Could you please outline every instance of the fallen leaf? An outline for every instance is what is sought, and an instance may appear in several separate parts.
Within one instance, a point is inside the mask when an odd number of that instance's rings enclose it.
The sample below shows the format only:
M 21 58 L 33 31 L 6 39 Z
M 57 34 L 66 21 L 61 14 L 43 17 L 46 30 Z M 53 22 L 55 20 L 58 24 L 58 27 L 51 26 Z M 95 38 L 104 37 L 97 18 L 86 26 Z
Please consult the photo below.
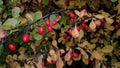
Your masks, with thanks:
M 53 40 L 52 43 L 53 46 L 57 48 L 58 48 L 57 45 L 57 41 L 55 40 Z
M 79 36 L 78 41 L 80 42 L 83 37 L 84 37 L 84 33 L 82 29 L 81 29 L 79 33 Z
M 66 52 L 66 55 L 64 57 L 65 61 L 69 61 L 71 58 L 71 54 L 70 56 L 71 52 L 71 48 L 67 54 Z
M 68 62 L 67 60 L 67 64 L 70 65 L 74 62 L 73 61 L 71 58 Z
M 120 36 L 120 28 L 118 31 L 117 29 L 116 35 L 119 36 Z

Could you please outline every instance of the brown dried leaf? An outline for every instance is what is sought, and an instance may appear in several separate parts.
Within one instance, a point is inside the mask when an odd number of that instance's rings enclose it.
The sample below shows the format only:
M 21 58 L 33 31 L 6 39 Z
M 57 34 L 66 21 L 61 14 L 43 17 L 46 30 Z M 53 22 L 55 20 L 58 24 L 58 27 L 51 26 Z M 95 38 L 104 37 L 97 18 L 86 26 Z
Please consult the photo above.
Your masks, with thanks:
M 70 49 L 68 53 L 66 54 L 64 58 L 66 60 L 64 61 L 69 61 L 71 59 L 71 55 L 70 55 L 72 50 Z
M 55 54 L 51 56 L 51 60 L 56 61 L 57 61 L 58 57 L 59 56 Z
M 30 65 L 26 64 L 24 64 L 24 67 L 26 68 L 30 68 Z
M 56 64 L 56 68 L 63 68 L 64 64 L 61 57 L 59 56 L 57 61 Z
M 80 16 L 80 12 L 77 10 L 74 11 L 77 16 Z
M 54 55 L 55 53 L 55 52 L 52 48 L 49 52 L 50 55 Z
M 38 57 L 38 61 L 39 60 L 37 64 L 36 63 L 37 68 L 42 68 L 42 63 L 43 55 L 41 55 Z
M 90 49 L 91 50 L 95 48 L 97 46 L 94 44 L 89 44 L 91 45 L 87 45 L 87 49 Z
M 96 25 L 94 21 L 92 20 L 90 24 L 89 23 L 89 28 L 93 31 L 95 31 L 96 27 Z
M 67 60 L 67 64 L 70 65 L 74 62 L 73 61 L 71 58 L 68 62 Z
M 105 53 L 111 53 L 113 51 L 113 47 L 110 45 L 105 45 L 105 47 L 103 47 L 101 51 Z
M 74 38 L 78 38 L 79 37 L 79 33 L 76 26 L 75 26 L 72 32 L 72 37 Z
M 64 49 L 60 49 L 60 53 L 62 54 L 66 52 L 65 51 Z
M 115 21 L 114 20 L 110 18 L 106 17 L 108 18 L 104 18 L 106 19 L 106 23 L 111 24 Z
M 96 51 L 95 51 L 91 54 L 96 58 L 94 59 L 101 60 L 102 60 L 102 55 L 100 54 Z
M 52 60 L 52 59 L 49 55 L 47 58 L 48 63 L 49 62 L 53 61 Z
M 21 47 L 19 49 L 19 53 L 21 54 L 25 54 L 24 53 L 26 49 L 27 48 Z
M 82 61 L 87 65 L 88 65 L 89 61 L 87 58 L 86 60 L 83 56 Z
M 112 65 L 119 67 L 120 67 L 120 62 L 117 62 Z
M 36 45 L 32 44 L 30 46 L 33 50 L 34 54 L 36 54 Z
M 53 46 L 57 48 L 58 48 L 57 45 L 57 41 L 55 40 L 53 40 L 52 43 Z
M 80 42 L 83 37 L 84 37 L 84 33 L 82 29 L 81 29 L 79 33 L 79 36 L 78 41 Z
M 119 36 L 120 36 L 120 28 L 118 31 L 117 29 L 116 35 Z
M 90 44 L 88 41 L 84 41 L 83 43 L 79 44 L 79 47 L 85 48 L 86 46 Z

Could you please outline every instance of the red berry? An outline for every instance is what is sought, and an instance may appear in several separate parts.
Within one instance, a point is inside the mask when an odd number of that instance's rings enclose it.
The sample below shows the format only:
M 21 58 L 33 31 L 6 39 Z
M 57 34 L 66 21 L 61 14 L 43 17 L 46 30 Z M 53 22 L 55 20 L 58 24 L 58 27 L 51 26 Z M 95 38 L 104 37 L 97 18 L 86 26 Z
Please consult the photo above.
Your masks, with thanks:
M 28 34 L 24 34 L 23 36 L 23 40 L 26 44 L 27 43 L 30 41 L 30 38 Z
M 38 32 L 40 35 L 44 33 L 44 28 L 43 27 L 39 27 L 38 30 Z
M 75 17 L 74 13 L 72 11 L 70 14 L 70 18 L 74 19 Z
M 96 64 L 94 60 L 91 64 L 92 66 L 96 66 L 94 65 Z
M 56 25 L 57 23 L 56 19 L 55 18 L 52 22 L 53 25 Z
M 51 31 L 53 30 L 51 26 L 49 26 L 47 27 L 49 32 L 53 32 Z
M 84 29 L 86 24 L 84 23 L 83 23 L 81 25 Z
M 45 64 L 51 65 L 54 63 L 51 61 L 50 61 Z
M 80 31 L 80 29 L 81 28 L 77 27 L 77 30 Z
M 118 30 L 119 29 L 119 25 L 115 25 L 115 29 Z
M 78 58 L 79 55 L 77 54 L 79 53 L 73 52 L 71 54 L 72 59 L 73 58 Z
M 72 19 L 71 17 L 70 22 L 72 22 L 73 24 L 74 21 L 73 17 Z
M 13 44 L 9 44 L 8 48 L 12 51 L 15 51 L 16 49 L 15 45 Z
M 64 33 L 63 38 L 66 39 L 67 37 L 66 33 L 65 35 Z
M 46 19 L 45 22 L 47 26 L 50 26 L 50 20 L 48 19 Z
M 69 29 L 68 33 L 71 35 L 72 35 L 72 29 Z
M 44 62 L 41 63 L 42 67 L 43 68 L 44 68 L 45 64 Z
M 85 29 L 87 32 L 89 28 L 88 25 L 87 26 L 86 24 L 84 29 Z

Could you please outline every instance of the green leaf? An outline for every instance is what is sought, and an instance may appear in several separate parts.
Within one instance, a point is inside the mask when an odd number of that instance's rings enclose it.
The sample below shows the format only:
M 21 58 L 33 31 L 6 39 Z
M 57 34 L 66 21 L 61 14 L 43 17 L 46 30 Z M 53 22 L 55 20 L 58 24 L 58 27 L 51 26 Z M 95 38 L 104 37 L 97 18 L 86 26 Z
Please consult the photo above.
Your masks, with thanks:
M 50 22 L 52 22 L 52 19 L 53 21 L 56 17 L 55 13 L 54 15 L 53 13 L 52 16 L 51 14 L 49 20 L 50 18 Z
M 116 2 L 118 0 L 111 0 L 111 2 Z
M 42 16 L 42 15 L 41 11 L 37 11 L 39 12 L 36 12 L 32 14 L 33 18 L 34 22 L 35 21 L 41 18 Z
M 14 28 L 19 24 L 18 19 L 13 18 L 9 18 L 8 20 L 7 18 L 7 22 L 6 20 L 4 24 L 3 23 L 3 28 L 7 30 Z
M 48 1 L 50 0 L 42 0 L 42 4 L 47 5 L 48 5 Z
M 19 17 L 20 9 L 19 7 L 14 7 L 12 10 L 12 15 L 14 18 L 18 18 Z
M 3 3 L 3 2 L 4 1 L 0 0 L 0 5 L 4 4 Z
M 0 57 L 4 49 L 3 45 L 0 45 Z
M 35 40 L 39 40 L 42 39 L 42 35 L 40 35 L 36 33 L 34 34 L 33 35 L 33 36 Z

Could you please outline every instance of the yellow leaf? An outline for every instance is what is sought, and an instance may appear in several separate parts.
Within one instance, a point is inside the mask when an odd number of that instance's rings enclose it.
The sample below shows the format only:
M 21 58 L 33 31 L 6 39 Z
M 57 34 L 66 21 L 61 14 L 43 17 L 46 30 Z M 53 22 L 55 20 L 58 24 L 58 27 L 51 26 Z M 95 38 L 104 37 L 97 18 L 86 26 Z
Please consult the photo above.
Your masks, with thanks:
M 72 32 L 72 37 L 74 38 L 78 38 L 79 37 L 79 33 L 76 26 L 75 26 Z
M 93 32 L 96 28 L 96 25 L 94 21 L 92 20 L 90 24 L 89 23 L 89 27 Z
M 73 61 L 72 59 L 66 62 L 68 63 L 66 64 L 70 65 L 74 62 Z
M 102 56 L 96 51 L 95 51 L 91 54 L 96 58 L 94 59 L 101 60 L 102 60 Z
M 89 44 L 91 45 L 87 45 L 87 49 L 90 49 L 91 50 L 95 48 L 97 46 L 94 44 Z
M 111 53 L 113 51 L 113 47 L 110 45 L 105 45 L 105 47 L 103 47 L 101 51 L 105 53 Z
M 80 16 L 80 12 L 77 10 L 74 11 L 77 16 Z
M 118 31 L 117 29 L 116 35 L 119 36 L 120 36 L 120 28 Z
M 96 14 L 98 15 L 93 15 L 97 18 L 100 19 L 104 18 L 104 16 L 100 14 Z
M 79 36 L 78 41 L 80 42 L 83 37 L 84 37 L 84 33 L 82 29 L 81 29 L 79 33 Z
M 49 52 L 50 55 L 54 55 L 55 53 L 55 52 L 52 48 Z
M 106 19 L 106 23 L 111 24 L 115 21 L 114 20 L 110 18 L 104 18 Z
M 57 41 L 55 40 L 53 40 L 52 43 L 53 46 L 57 48 L 58 48 L 57 45 Z

